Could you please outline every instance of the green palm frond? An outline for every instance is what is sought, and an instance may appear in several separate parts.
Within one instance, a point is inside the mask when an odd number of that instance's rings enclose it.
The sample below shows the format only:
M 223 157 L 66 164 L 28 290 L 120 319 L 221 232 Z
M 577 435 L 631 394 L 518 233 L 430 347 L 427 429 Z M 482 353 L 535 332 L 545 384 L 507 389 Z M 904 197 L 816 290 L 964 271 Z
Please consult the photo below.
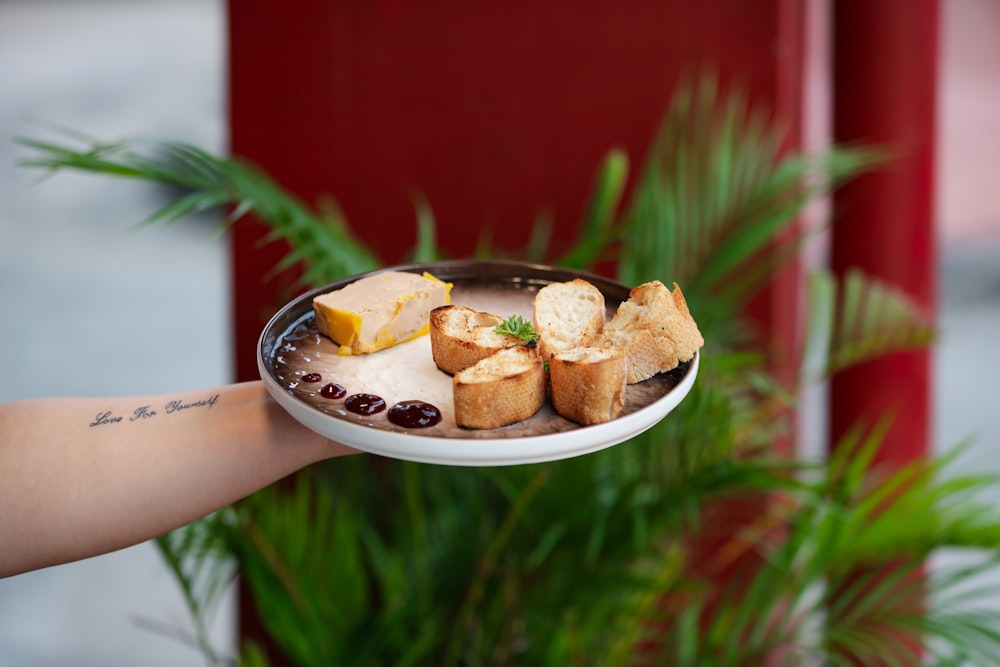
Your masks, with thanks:
M 246 641 L 241 648 L 241 650 L 238 664 L 242 667 L 270 667 L 271 663 L 266 652 L 257 642 L 251 641 Z
M 417 222 L 417 242 L 409 258 L 413 263 L 423 263 L 435 261 L 445 258 L 439 248 L 437 241 L 437 227 L 432 207 L 422 191 L 414 191 L 411 195 Z
M 579 225 L 575 245 L 555 263 L 571 268 L 588 269 L 601 259 L 605 259 L 611 244 L 617 240 L 621 232 L 621 225 L 618 220 L 619 210 L 627 183 L 629 168 L 628 155 L 622 149 L 613 149 L 607 153 L 598 170 L 585 211 L 584 216 Z
M 852 494 L 828 493 L 832 480 L 824 465 L 806 473 L 802 486 L 791 486 L 754 521 L 715 550 L 751 555 L 751 565 L 721 581 L 698 581 L 685 574 L 663 591 L 663 600 L 682 599 L 688 613 L 697 613 L 697 623 L 680 609 L 673 617 L 656 619 L 650 626 L 664 629 L 658 637 L 651 632 L 647 643 L 657 647 L 663 664 L 708 666 L 764 664 L 779 655 L 791 664 L 913 664 L 914 646 L 927 645 L 942 665 L 961 657 L 977 665 L 1000 665 L 1000 621 L 995 611 L 1000 569 L 1000 518 L 986 506 L 1000 485 L 995 477 L 948 474 L 944 461 L 918 461 L 905 470 L 860 477 Z M 853 436 L 855 452 L 865 450 L 882 439 L 883 425 Z M 965 555 L 956 564 L 929 566 L 926 556 L 940 549 Z M 842 470 L 834 475 L 842 480 L 851 475 Z
M 1000 478 L 988 475 L 951 474 L 948 467 L 958 453 L 930 460 L 920 459 L 890 471 L 870 464 L 888 422 L 882 421 L 866 439 L 851 435 L 838 445 L 845 453 L 837 458 L 845 462 L 860 453 L 847 475 L 838 473 L 839 464 L 828 467 L 826 485 L 840 490 L 833 498 L 839 539 L 818 554 L 827 562 L 828 593 L 823 599 L 823 610 L 827 615 L 827 649 L 835 654 L 856 655 L 863 645 L 886 654 L 896 650 L 901 661 L 906 659 L 905 649 L 892 634 L 872 636 L 873 630 L 892 629 L 910 633 L 938 651 L 937 658 L 956 651 L 964 657 L 979 656 L 969 664 L 999 664 L 1000 637 L 995 614 L 996 588 L 969 587 L 970 580 L 1000 576 L 1000 519 L 990 508 L 989 498 L 995 493 Z M 965 555 L 961 566 L 932 567 L 927 558 L 941 552 Z M 990 608 L 991 614 L 979 613 Z
M 829 460 L 817 464 L 771 459 L 769 447 L 788 422 L 778 417 L 796 398 L 768 376 L 759 350 L 735 350 L 742 304 L 813 231 L 798 223 L 803 207 L 886 158 L 876 150 L 836 148 L 816 157 L 790 154 L 781 124 L 739 94 L 724 91 L 714 77 L 679 87 L 628 199 L 629 157 L 613 149 L 599 166 L 573 245 L 557 263 L 584 269 L 619 252 L 619 278 L 628 285 L 656 279 L 680 283 L 708 340 L 698 383 L 671 416 L 625 444 L 582 457 L 539 465 L 484 469 L 427 466 L 372 457 L 352 457 L 310 467 L 289 486 L 276 486 L 156 541 L 195 618 L 206 619 L 236 563 L 271 638 L 298 665 L 597 665 L 668 664 L 703 667 L 762 664 L 778 654 L 790 664 L 861 664 L 875 656 L 884 663 L 902 662 L 910 649 L 881 628 L 915 633 L 941 664 L 994 664 L 1000 652 L 1000 630 L 969 580 L 994 573 L 1000 563 L 1000 517 L 986 500 L 998 486 L 992 477 L 944 475 L 948 460 L 920 461 L 891 473 L 872 467 L 889 421 L 859 426 L 842 438 Z M 188 193 L 149 216 L 147 224 L 172 224 L 193 214 L 222 207 L 227 225 L 249 213 L 271 228 L 267 240 L 287 243 L 292 250 L 274 270 L 302 267 L 303 283 L 318 284 L 377 267 L 377 259 L 352 233 L 333 199 L 319 202 L 317 213 L 254 166 L 178 143 L 85 142 L 81 149 L 26 139 L 36 155 L 21 164 L 53 172 L 72 170 L 172 184 Z M 815 379 L 881 354 L 933 341 L 933 327 L 909 298 L 874 278 L 852 271 L 840 283 L 822 270 L 811 278 L 804 379 Z M 722 581 L 701 575 L 688 547 L 709 525 L 707 506 L 764 497 L 763 512 L 721 539 L 714 561 L 755 563 Z M 412 195 L 418 237 L 412 261 L 440 259 L 431 204 L 417 191 Z M 547 256 L 553 226 L 541 208 L 524 256 L 535 261 Z M 945 549 L 969 554 L 972 562 L 927 572 L 926 558 Z M 270 661 L 263 647 L 247 643 L 239 656 L 243 665 L 263 667 Z M 496 257 L 489 227 L 482 231 L 476 256 Z M 908 604 L 922 592 L 930 592 L 929 609 Z M 207 662 L 221 661 L 199 630 Z
M 343 216 L 332 200 L 324 202 L 318 214 L 257 167 L 237 158 L 220 158 L 194 146 L 177 142 L 152 142 L 130 141 L 110 143 L 94 142 L 78 148 L 22 138 L 19 143 L 37 152 L 36 156 L 22 160 L 19 164 L 53 173 L 68 170 L 168 184 L 188 190 L 188 194 L 153 213 L 142 224 L 172 224 L 198 213 L 228 207 L 223 224 L 229 224 L 249 213 L 270 226 L 267 242 L 285 241 L 291 249 L 274 270 L 279 271 L 299 264 L 303 268 L 302 283 L 308 285 L 323 284 L 343 277 L 377 268 L 379 264 L 372 252 L 352 233 Z
M 295 488 L 290 491 L 271 487 L 237 505 L 233 547 L 239 563 L 241 575 L 253 592 L 257 606 L 267 612 L 262 619 L 275 639 L 298 664 L 310 665 L 350 663 L 349 646 L 345 639 L 361 629 L 369 603 L 369 585 L 361 555 L 365 529 L 347 501 L 335 502 L 332 488 L 316 483 L 310 473 L 296 477 Z
M 702 78 L 697 84 L 680 86 L 668 109 L 628 208 L 623 237 L 621 280 L 631 285 L 654 279 L 677 281 L 694 299 L 724 299 L 729 303 L 739 303 L 758 289 L 781 263 L 792 256 L 809 229 L 793 224 L 807 204 L 884 159 L 880 153 L 869 149 L 836 148 L 815 157 L 788 153 L 783 149 L 786 137 L 777 121 L 770 120 L 764 110 L 750 106 L 745 97 L 734 92 L 723 93 L 715 78 Z
M 550 212 L 546 207 L 536 212 L 533 224 L 530 230 L 527 245 L 521 258 L 525 261 L 533 263 L 545 263 L 551 242 L 554 221 Z
M 995 582 L 1000 573 L 1000 560 L 995 553 L 981 551 L 972 555 L 971 563 L 959 565 L 936 565 L 932 570 L 924 560 L 900 557 L 877 568 L 854 570 L 849 578 L 832 578 L 822 608 L 826 620 L 824 642 L 821 651 L 834 664 L 881 664 L 885 658 L 902 665 L 914 664 L 918 649 L 925 649 L 931 658 L 920 664 L 1000 665 L 1000 627 L 995 606 L 998 589 L 997 584 L 979 585 L 970 589 L 970 582 Z
M 211 643 L 208 630 L 224 594 L 233 583 L 236 574 L 235 561 L 230 555 L 227 526 L 229 509 L 224 510 L 154 539 L 154 545 L 179 587 L 194 628 L 193 642 L 201 652 L 210 667 L 229 663 Z
M 839 285 L 835 277 L 827 271 L 819 270 L 810 275 L 806 339 L 803 372 L 807 380 L 815 381 L 861 362 L 893 352 L 924 347 L 936 341 L 936 329 L 933 323 L 912 298 L 897 288 L 855 269 L 847 272 Z

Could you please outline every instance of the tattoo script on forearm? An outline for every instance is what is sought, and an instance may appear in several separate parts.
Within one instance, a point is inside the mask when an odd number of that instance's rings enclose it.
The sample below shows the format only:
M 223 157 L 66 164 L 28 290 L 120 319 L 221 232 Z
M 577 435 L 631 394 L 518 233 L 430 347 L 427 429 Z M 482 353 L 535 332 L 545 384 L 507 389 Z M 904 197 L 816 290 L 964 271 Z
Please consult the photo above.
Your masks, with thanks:
M 215 406 L 220 397 L 219 393 L 206 398 L 189 400 L 172 399 L 162 404 L 154 405 L 150 404 L 137 406 L 129 413 L 117 413 L 111 410 L 100 411 L 88 425 L 90 428 L 116 424 L 120 424 L 147 420 L 184 412 L 201 409 L 208 410 Z

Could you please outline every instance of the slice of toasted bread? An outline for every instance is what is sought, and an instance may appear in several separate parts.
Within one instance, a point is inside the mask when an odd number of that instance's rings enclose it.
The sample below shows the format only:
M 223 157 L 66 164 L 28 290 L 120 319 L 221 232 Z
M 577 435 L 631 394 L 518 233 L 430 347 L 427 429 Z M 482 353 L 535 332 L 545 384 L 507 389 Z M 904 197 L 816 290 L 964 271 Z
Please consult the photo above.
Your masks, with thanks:
M 465 306 L 457 305 L 449 305 L 433 309 L 430 314 L 430 337 L 433 359 L 438 368 L 450 374 L 454 374 L 503 349 L 523 344 L 517 336 L 495 332 L 495 328 L 503 322 L 502 318 L 491 313 L 479 312 Z
M 548 360 L 555 352 L 590 345 L 602 331 L 605 311 L 603 294 L 588 281 L 578 278 L 570 281 L 546 285 L 535 295 L 533 311 L 534 327 L 539 336 L 539 351 L 543 360 Z
M 459 426 L 475 429 L 492 429 L 527 419 L 535 414 L 546 401 L 547 389 L 547 379 L 543 364 L 536 350 L 523 346 L 504 349 L 455 374 L 453 378 L 454 405 L 456 421 Z
M 642 381 L 658 373 L 673 369 L 681 362 L 690 360 L 705 343 L 689 310 L 680 288 L 675 283 L 673 292 L 660 281 L 654 281 L 637 286 L 632 289 L 628 300 L 620 305 L 614 317 L 606 324 L 596 346 L 622 349 L 628 358 L 628 382 L 632 384 Z
M 560 415 L 572 421 L 585 425 L 604 423 L 616 418 L 620 414 L 625 402 L 627 383 L 627 357 L 621 349 L 586 347 L 557 352 L 549 360 L 550 397 L 554 408 Z

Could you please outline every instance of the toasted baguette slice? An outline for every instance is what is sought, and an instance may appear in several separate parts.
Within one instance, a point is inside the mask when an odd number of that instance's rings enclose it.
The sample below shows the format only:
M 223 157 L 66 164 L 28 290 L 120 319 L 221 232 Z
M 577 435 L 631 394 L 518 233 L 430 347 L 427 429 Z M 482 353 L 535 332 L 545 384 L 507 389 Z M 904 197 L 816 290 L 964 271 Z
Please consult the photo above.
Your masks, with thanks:
M 589 282 L 580 278 L 565 282 L 549 284 L 539 290 L 534 300 L 533 313 L 534 327 L 539 336 L 539 351 L 543 360 L 548 360 L 555 352 L 590 345 L 602 331 L 605 312 L 603 294 Z
M 495 332 L 495 328 L 503 322 L 502 317 L 489 313 L 479 312 L 465 306 L 455 305 L 447 305 L 432 310 L 430 314 L 430 338 L 433 360 L 439 369 L 450 374 L 454 374 L 503 349 L 524 344 L 517 336 Z
M 427 273 L 421 275 L 405 272 L 387 271 L 362 278 L 340 289 L 316 296 L 312 303 L 319 331 L 340 346 L 339 353 L 343 355 L 368 354 L 390 347 L 427 333 L 429 328 L 429 313 L 434 308 L 449 303 L 451 284 L 442 281 Z
M 674 346 L 667 337 L 657 336 L 645 329 L 633 330 L 606 330 L 596 344 L 600 347 L 622 350 L 628 359 L 627 380 L 629 384 L 635 384 L 662 372 L 675 368 L 679 363 Z
M 671 370 L 681 362 L 690 360 L 705 343 L 689 310 L 680 288 L 675 283 L 673 292 L 660 281 L 653 281 L 638 286 L 632 289 L 628 300 L 620 305 L 614 317 L 607 324 L 597 342 L 596 346 L 622 349 L 628 358 L 628 384 L 640 382 L 658 373 Z
M 524 346 L 504 349 L 455 374 L 453 378 L 453 390 L 456 421 L 459 426 L 475 429 L 492 429 L 527 419 L 535 414 L 546 401 L 547 381 L 543 363 L 535 350 Z
M 625 402 L 627 383 L 627 357 L 621 349 L 586 347 L 555 353 L 550 360 L 550 396 L 554 409 L 565 418 L 584 425 L 598 424 L 614 419 L 620 414 Z

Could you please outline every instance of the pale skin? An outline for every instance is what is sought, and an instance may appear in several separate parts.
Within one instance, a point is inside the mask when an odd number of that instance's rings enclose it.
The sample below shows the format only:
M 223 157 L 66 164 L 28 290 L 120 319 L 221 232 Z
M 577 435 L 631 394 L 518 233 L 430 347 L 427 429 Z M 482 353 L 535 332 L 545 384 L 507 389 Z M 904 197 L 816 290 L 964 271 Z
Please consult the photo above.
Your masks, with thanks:
M 321 437 L 297 423 L 270 398 L 261 381 L 173 394 L 141 397 L 33 399 L 0 404 L 0 577 L 77 560 L 134 545 L 176 528 L 238 500 L 302 468 L 325 459 L 355 453 L 353 449 Z

